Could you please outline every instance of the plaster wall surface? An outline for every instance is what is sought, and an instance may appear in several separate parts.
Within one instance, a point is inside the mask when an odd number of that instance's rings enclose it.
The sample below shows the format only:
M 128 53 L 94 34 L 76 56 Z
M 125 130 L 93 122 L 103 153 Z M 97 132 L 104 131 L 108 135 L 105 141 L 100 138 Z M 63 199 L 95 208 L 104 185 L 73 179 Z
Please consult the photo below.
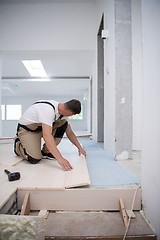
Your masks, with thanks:
M 159 26 L 160 20 L 160 0 L 142 0 L 142 32 L 143 54 L 143 132 L 142 155 L 142 199 L 144 210 L 148 220 L 149 220 L 156 231 L 159 240 L 160 238 L 160 214 L 159 207 L 160 185 L 160 176 L 159 172 L 160 168 L 160 149 L 159 145 L 160 141 L 160 95 L 160 69 L 159 65 L 160 61 L 160 30 Z
M 78 50 L 76 49 L 83 50 L 85 49 L 90 50 L 94 49 L 94 24 L 95 7 L 92 1 L 63 1 L 53 1 L 52 3 L 49 1 L 37 3 L 37 1 L 24 1 L 23 3 L 20 1 L 2 1 L 0 9 L 0 27 L 1 33 L 0 46 L 0 50 L 6 51 L 13 50 Z
M 1 56 L 0 59 L 0 107 L 1 105 L 1 89 L 2 75 L 2 67 Z M 2 115 L 1 111 L 1 107 L 0 109 L 0 138 L 2 135 L 2 118 L 1 113 Z
M 116 118 L 115 125 L 116 151 L 116 155 L 118 155 L 125 151 L 129 153 L 129 157 L 131 157 L 132 143 L 132 63 L 131 58 L 132 60 L 131 29 L 131 0 L 116 0 L 115 3 L 115 44 L 116 54 L 115 52 L 116 60 L 116 81 L 115 83 L 116 99 L 115 120 Z
M 115 6 L 114 1 L 108 0 L 105 6 L 105 24 L 104 28 L 108 30 L 109 32 L 109 38 L 105 40 L 104 45 L 104 98 L 104 149 L 107 150 L 107 149 L 111 152 L 114 157 L 115 155 Z
M 97 60 L 96 62 L 96 57 L 94 57 L 92 68 L 91 73 L 92 71 L 92 76 L 91 87 L 92 91 L 91 89 L 91 103 L 92 109 L 91 116 L 92 120 L 91 120 L 92 122 L 91 127 L 92 135 L 94 139 L 97 139 L 97 70 L 96 66 Z
M 132 146 L 132 150 L 141 150 L 142 140 L 142 29 L 141 8 L 141 1 L 139 0 L 131 0 L 131 11 L 132 19 L 131 17 L 132 31 L 132 101 L 133 121 L 133 127 Z
M 105 1 L 103 0 L 99 0 L 101 1 L 96 1 L 96 26 L 97 32 L 95 33 L 98 34 L 98 31 L 103 12 L 104 14 L 104 29 L 107 29 L 109 32 L 109 38 L 105 40 L 104 41 L 104 149 L 105 149 L 109 150 L 112 154 L 114 157 L 115 153 L 115 30 L 114 5 L 114 1 L 110 0 Z M 96 70 L 97 68 L 97 58 L 96 60 Z M 96 76 L 97 72 L 95 72 L 95 79 L 96 81 Z M 97 35 L 96 34 L 96 39 L 97 39 Z M 96 51 L 96 55 L 97 57 L 97 53 Z M 97 107 L 96 105 L 95 103 L 95 107 Z

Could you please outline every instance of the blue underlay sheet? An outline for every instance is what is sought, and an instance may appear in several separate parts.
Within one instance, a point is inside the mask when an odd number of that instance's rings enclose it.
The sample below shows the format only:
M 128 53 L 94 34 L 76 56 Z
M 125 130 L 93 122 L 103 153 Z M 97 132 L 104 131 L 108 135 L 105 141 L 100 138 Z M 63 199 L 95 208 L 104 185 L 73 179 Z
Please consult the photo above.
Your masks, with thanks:
M 108 151 L 103 150 L 102 146 L 94 140 L 92 140 L 88 138 L 89 139 L 79 139 L 80 142 L 83 146 L 87 153 L 86 159 L 90 178 L 91 184 L 91 186 L 114 186 L 119 185 L 136 184 L 140 184 L 140 180 L 130 172 L 123 167 L 116 161 L 114 159 L 110 152 Z

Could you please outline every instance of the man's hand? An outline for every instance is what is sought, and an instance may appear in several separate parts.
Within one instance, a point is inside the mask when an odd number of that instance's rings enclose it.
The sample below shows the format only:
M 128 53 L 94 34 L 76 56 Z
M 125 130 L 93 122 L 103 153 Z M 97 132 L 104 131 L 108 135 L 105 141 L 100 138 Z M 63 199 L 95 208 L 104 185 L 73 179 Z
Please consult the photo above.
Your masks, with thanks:
M 73 169 L 69 162 L 64 158 L 62 157 L 61 159 L 57 160 L 58 162 L 62 167 L 65 171 L 69 171 Z
M 72 170 L 72 166 L 70 164 L 67 160 L 63 158 L 56 145 L 54 139 L 52 135 L 52 127 L 43 123 L 42 122 L 43 137 L 48 149 L 49 149 L 49 150 L 57 160 L 59 164 L 63 167 L 64 170 L 68 171 Z
M 79 152 L 79 157 L 82 153 L 85 157 L 86 156 L 86 152 L 81 146 L 78 150 Z

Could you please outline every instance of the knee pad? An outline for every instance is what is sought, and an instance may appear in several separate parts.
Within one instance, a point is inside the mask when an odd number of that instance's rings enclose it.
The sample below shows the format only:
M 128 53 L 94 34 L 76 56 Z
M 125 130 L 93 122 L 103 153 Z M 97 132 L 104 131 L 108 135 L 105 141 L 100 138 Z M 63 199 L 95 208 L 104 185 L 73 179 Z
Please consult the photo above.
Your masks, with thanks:
M 41 159 L 36 159 L 28 155 L 28 157 L 27 161 L 31 163 L 32 164 L 38 164 L 36 163 L 40 162 Z
M 14 152 L 18 157 L 19 155 L 16 150 L 16 146 L 20 141 L 18 137 L 17 136 L 14 140 Z

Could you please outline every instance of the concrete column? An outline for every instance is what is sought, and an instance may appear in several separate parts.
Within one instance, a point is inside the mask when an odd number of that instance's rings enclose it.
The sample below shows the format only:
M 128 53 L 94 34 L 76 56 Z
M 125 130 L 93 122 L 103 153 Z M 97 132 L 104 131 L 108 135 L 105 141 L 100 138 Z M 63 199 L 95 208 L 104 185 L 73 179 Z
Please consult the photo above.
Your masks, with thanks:
M 132 100 L 133 120 L 133 135 L 132 140 L 133 138 L 132 149 L 135 150 L 141 150 L 142 142 L 142 35 L 141 4 L 141 0 L 131 0 L 132 18 L 131 22 L 132 26 Z
M 131 157 L 132 145 L 132 52 L 131 29 L 131 0 L 115 0 L 115 59 L 116 68 L 115 85 L 115 89 L 116 93 L 115 98 L 116 103 L 115 104 L 115 144 L 116 156 L 122 154 L 125 150 L 127 153 L 125 158 Z

